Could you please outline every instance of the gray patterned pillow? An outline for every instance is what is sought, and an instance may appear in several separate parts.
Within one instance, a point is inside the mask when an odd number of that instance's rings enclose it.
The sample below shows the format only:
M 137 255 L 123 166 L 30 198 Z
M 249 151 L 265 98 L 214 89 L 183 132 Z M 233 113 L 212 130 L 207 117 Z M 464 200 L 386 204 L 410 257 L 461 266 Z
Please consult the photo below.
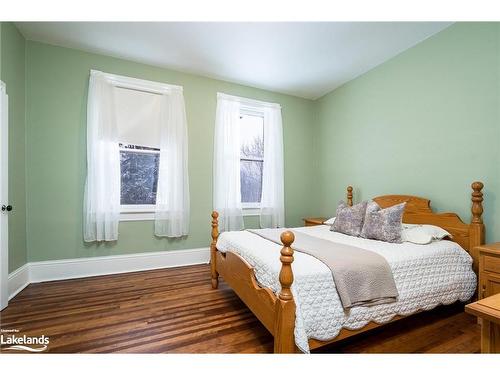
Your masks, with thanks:
M 336 211 L 336 218 L 330 230 L 333 231 L 343 233 L 349 235 L 358 237 L 360 235 L 363 224 L 366 209 L 367 205 L 367 201 L 362 202 L 352 206 L 348 206 L 344 201 L 340 201 Z
M 402 223 L 402 218 L 405 208 L 406 202 L 383 209 L 375 202 L 371 201 L 367 206 L 363 226 L 360 237 L 394 243 L 401 243 Z

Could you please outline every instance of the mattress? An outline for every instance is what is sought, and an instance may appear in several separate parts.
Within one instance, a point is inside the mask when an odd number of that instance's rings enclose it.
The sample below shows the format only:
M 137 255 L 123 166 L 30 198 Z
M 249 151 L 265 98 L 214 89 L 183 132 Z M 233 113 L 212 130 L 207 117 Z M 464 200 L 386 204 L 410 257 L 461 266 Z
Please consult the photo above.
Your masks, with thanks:
M 391 267 L 399 295 L 397 302 L 368 307 L 362 306 L 344 311 L 339 298 L 330 269 L 318 259 L 304 253 L 294 252 L 292 291 L 296 305 L 295 340 L 297 347 L 304 352 L 309 353 L 308 339 L 327 341 L 335 338 L 343 328 L 354 330 L 362 328 L 370 322 L 385 323 L 393 319 L 396 315 L 407 316 L 423 310 L 429 310 L 439 305 L 470 300 L 476 288 L 476 276 L 472 269 L 472 259 L 468 253 L 456 243 L 448 240 L 437 241 L 426 245 L 420 245 L 409 243 L 396 244 L 350 236 L 330 231 L 330 227 L 326 225 L 319 225 L 292 229 L 317 237 L 354 246 L 373 251 L 383 256 Z M 280 291 L 279 275 L 281 264 L 279 257 L 282 246 L 247 231 L 221 232 L 217 242 L 217 247 L 221 252 L 232 251 L 238 254 L 254 267 L 256 278 L 260 285 L 271 289 L 276 293 Z

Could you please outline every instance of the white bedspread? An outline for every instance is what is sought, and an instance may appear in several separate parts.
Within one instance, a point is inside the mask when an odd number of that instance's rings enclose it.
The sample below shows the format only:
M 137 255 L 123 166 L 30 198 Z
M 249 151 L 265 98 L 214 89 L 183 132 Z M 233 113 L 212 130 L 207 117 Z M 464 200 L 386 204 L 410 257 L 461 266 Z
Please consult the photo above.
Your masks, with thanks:
M 347 312 L 343 310 L 330 269 L 318 259 L 303 253 L 295 252 L 292 267 L 294 275 L 292 290 L 296 304 L 295 342 L 298 348 L 305 352 L 309 352 L 308 339 L 312 338 L 324 341 L 335 338 L 342 328 L 360 329 L 371 321 L 379 323 L 387 322 L 397 315 L 407 316 L 422 310 L 429 310 L 441 304 L 449 304 L 458 300 L 465 301 L 471 298 L 476 288 L 476 276 L 472 269 L 472 257 L 455 242 L 444 240 L 425 245 L 418 245 L 409 243 L 395 244 L 349 236 L 331 231 L 329 226 L 320 225 L 293 229 L 318 237 L 355 246 L 376 252 L 386 258 L 392 270 L 399 294 L 398 302 L 368 307 L 356 307 Z M 281 246 L 249 232 L 224 232 L 219 236 L 217 247 L 221 252 L 234 251 L 255 268 L 256 277 L 260 285 L 271 288 L 275 292 L 280 291 L 279 276 L 281 265 L 279 258 Z

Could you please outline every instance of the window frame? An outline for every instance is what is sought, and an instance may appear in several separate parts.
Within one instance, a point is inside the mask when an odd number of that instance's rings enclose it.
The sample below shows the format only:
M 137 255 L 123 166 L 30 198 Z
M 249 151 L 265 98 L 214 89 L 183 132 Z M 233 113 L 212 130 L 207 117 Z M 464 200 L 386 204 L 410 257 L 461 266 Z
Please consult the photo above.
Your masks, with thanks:
M 263 124 L 263 138 L 264 136 L 264 111 L 257 108 L 253 106 L 241 105 L 240 110 L 240 116 L 248 116 L 261 117 Z M 245 216 L 256 216 L 260 214 L 261 202 L 241 202 L 244 217 Z M 240 167 L 242 160 L 247 161 L 259 161 L 263 163 L 265 158 L 265 154 L 260 158 L 242 158 L 240 155 Z M 238 125 L 241 126 L 241 124 Z
M 162 95 L 170 92 L 173 90 L 183 90 L 182 86 L 168 84 L 160 82 L 146 80 L 124 76 L 102 72 L 97 70 L 91 69 L 91 73 L 100 73 L 115 87 L 139 91 L 148 92 L 152 94 L 158 94 Z M 154 220 L 155 205 L 120 205 L 120 221 L 135 221 Z
M 154 220 L 154 216 L 155 210 L 156 205 L 151 204 L 133 205 L 124 205 L 120 204 L 120 221 L 135 221 L 150 220 Z M 119 148 L 119 152 L 123 151 L 130 152 L 146 154 L 160 154 L 160 150 L 149 150 L 133 149 Z

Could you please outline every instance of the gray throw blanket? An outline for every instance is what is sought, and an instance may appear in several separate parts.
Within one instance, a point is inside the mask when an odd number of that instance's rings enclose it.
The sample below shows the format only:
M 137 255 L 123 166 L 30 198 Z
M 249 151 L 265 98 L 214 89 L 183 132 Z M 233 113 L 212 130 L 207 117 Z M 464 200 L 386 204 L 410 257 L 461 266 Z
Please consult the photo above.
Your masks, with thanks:
M 397 301 L 398 293 L 391 268 L 385 258 L 375 252 L 319 238 L 292 230 L 295 236 L 295 240 L 291 246 L 294 250 L 308 254 L 318 259 L 328 266 L 331 270 L 337 291 L 344 309 L 348 309 L 357 306 L 370 306 Z M 280 234 L 287 229 L 282 228 L 250 230 L 249 231 L 261 237 L 281 245 Z

